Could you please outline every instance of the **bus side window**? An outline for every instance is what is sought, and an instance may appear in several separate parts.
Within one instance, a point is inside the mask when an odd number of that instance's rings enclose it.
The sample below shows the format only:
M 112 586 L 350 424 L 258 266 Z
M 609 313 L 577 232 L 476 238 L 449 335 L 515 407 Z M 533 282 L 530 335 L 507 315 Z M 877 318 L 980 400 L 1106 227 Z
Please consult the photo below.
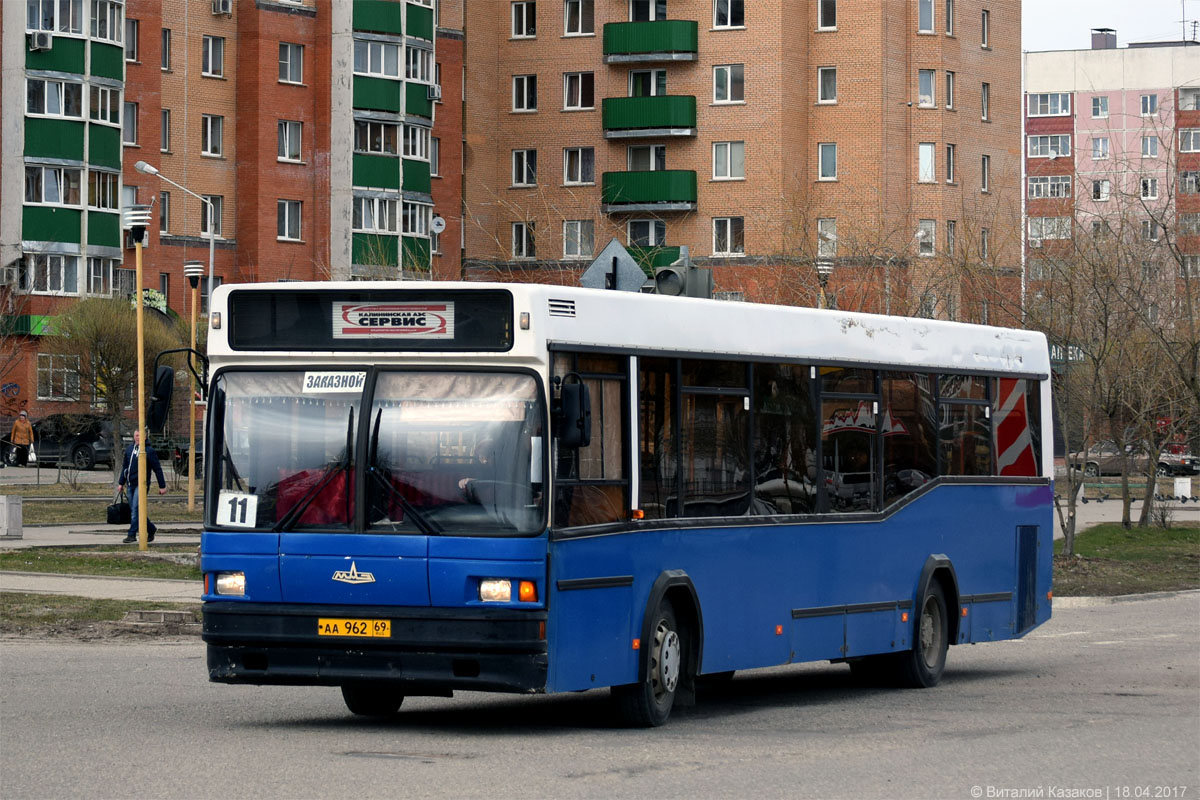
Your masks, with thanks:
M 935 375 L 922 373 L 898 372 L 886 372 L 882 375 L 884 474 L 884 507 L 919 488 L 937 475 L 936 437 L 937 433 L 934 392 Z

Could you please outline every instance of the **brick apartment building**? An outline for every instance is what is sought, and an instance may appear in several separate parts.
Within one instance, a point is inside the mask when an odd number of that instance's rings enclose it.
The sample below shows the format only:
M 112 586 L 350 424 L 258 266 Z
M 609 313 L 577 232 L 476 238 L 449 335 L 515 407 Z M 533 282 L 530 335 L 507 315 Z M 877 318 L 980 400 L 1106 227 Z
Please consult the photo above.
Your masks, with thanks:
M 1020 264 L 1020 3 L 1015 0 L 914 0 L 779 2 L 649 0 L 473 3 L 466 64 L 465 269 L 472 277 L 571 282 L 612 237 L 627 245 L 647 265 L 673 261 L 684 244 L 696 265 L 714 267 L 717 292 L 768 302 L 812 303 L 818 261 L 832 265 L 830 285 L 841 306 L 981 321 L 1005 321 L 983 291 L 1013 290 Z
M 1025 114 L 1028 236 L 1028 272 L 1032 287 L 1048 276 L 1048 261 L 1070 252 L 1078 236 L 1121 235 L 1140 241 L 1141 248 L 1130 247 L 1152 261 L 1158 244 L 1172 238 L 1182 255 L 1178 276 L 1162 275 L 1164 280 L 1200 277 L 1200 42 L 1158 42 L 1116 47 L 1116 32 L 1110 29 L 1094 29 L 1091 50 L 1038 52 L 1025 54 L 1026 105 Z

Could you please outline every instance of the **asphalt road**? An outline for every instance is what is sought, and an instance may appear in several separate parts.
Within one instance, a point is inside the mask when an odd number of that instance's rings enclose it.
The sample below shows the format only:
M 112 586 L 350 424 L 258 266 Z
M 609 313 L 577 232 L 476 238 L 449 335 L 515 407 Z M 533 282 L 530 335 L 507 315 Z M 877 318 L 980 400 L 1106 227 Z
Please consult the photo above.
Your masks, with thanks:
M 1024 641 L 952 648 L 945 681 L 932 691 L 858 688 L 844 665 L 816 664 L 745 673 L 655 731 L 614 728 L 603 691 L 541 698 L 463 693 L 452 699 L 409 698 L 398 720 L 381 724 L 349 717 L 336 689 L 224 686 L 206 683 L 204 648 L 198 641 L 45 642 L 10 639 L 0 641 L 0 792 L 5 798 L 422 797 L 680 797 L 958 798 L 1007 797 L 1195 798 L 1200 791 L 1200 592 L 1180 596 L 1056 610 L 1054 619 Z

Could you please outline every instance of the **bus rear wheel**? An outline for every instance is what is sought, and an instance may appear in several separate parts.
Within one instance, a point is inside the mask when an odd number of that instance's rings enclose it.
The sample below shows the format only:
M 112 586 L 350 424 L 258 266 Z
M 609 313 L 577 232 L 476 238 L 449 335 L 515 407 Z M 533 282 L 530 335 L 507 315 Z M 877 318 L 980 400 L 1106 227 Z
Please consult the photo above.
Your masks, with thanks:
M 914 623 L 913 649 L 901 654 L 899 677 L 902 686 L 914 688 L 926 688 L 934 686 L 939 682 L 944 670 L 949 640 L 949 628 L 945 593 L 937 579 L 931 581 L 920 603 L 920 610 Z
M 341 689 L 343 698 L 348 710 L 357 715 L 375 718 L 388 718 L 396 715 L 405 697 L 399 688 L 383 683 L 355 683 L 342 685 Z
M 668 600 L 663 600 L 655 611 L 652 638 L 646 658 L 646 678 L 639 683 L 613 687 L 612 691 L 618 714 L 622 721 L 631 727 L 658 727 L 666 722 L 671 712 L 684 666 L 685 641 L 680 632 L 673 609 Z

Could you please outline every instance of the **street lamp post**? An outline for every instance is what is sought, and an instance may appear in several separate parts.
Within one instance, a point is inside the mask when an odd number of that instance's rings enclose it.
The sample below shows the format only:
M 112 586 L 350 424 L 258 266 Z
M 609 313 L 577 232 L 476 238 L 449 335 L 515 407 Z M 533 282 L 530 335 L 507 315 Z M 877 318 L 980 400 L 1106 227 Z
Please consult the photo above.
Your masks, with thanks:
M 188 491 L 188 511 L 195 511 L 195 484 L 196 464 L 195 459 L 196 437 L 196 397 L 198 388 L 195 383 L 194 355 L 196 348 L 198 308 L 198 285 L 203 272 L 200 261 L 186 261 L 184 267 L 184 273 L 187 278 L 191 291 L 190 324 L 190 350 L 188 354 L 189 363 L 193 377 L 192 389 L 190 394 L 189 413 Z
M 144 334 L 143 313 L 143 260 L 142 255 L 143 239 L 150 220 L 151 205 L 133 205 L 124 211 L 124 227 L 130 230 L 135 243 L 136 284 L 135 293 L 137 356 L 137 398 L 139 446 L 143 453 L 148 445 L 146 433 Z M 139 550 L 148 550 L 146 481 L 147 459 L 141 454 L 138 459 L 137 482 L 134 491 L 139 493 L 137 519 Z
M 200 200 L 205 205 L 207 220 L 207 229 L 209 241 L 208 280 L 207 286 L 210 297 L 213 288 L 215 244 L 214 207 L 211 200 L 162 175 L 158 169 L 144 161 L 139 161 L 134 164 L 136 170 L 142 173 L 155 176 L 186 193 Z
M 826 292 L 828 280 L 832 273 L 833 269 L 833 264 L 831 261 L 821 260 L 816 262 L 816 268 L 820 284 L 819 295 L 819 307 L 824 309 L 829 307 Z

